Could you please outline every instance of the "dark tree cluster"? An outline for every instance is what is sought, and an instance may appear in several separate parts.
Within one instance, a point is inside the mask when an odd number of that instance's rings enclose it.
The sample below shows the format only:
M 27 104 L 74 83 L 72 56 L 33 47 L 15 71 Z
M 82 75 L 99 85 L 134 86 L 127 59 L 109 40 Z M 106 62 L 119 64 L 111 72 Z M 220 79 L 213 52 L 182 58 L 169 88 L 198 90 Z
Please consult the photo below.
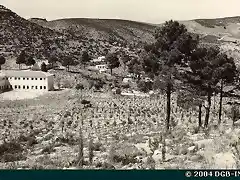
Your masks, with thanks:
M 32 55 L 27 55 L 24 49 L 23 52 L 22 50 L 19 56 L 18 56 L 16 60 L 16 64 L 20 65 L 19 66 L 19 69 L 21 69 L 21 64 L 25 64 L 27 66 L 32 66 L 36 63 Z
M 108 64 L 109 69 L 110 67 L 111 74 L 112 76 L 112 70 L 115 68 L 119 67 L 120 65 L 119 59 L 116 53 L 109 53 L 108 55 L 107 53 L 106 60 Z
M 185 89 L 183 90 L 193 95 L 186 99 L 179 101 L 181 105 L 187 102 L 194 104 L 199 108 L 200 115 L 202 112 L 201 108 L 204 106 L 206 110 L 204 126 L 207 127 L 209 122 L 211 103 L 211 99 L 214 93 L 220 93 L 219 124 L 221 123 L 223 88 L 226 85 L 234 82 L 237 73 L 235 64 L 233 58 L 229 58 L 226 54 L 222 53 L 217 47 L 199 47 L 199 37 L 188 32 L 185 26 L 176 21 L 166 21 L 163 26 L 157 29 L 155 33 L 155 42 L 151 44 L 147 44 L 144 48 L 145 52 L 141 53 L 140 60 L 141 67 L 149 77 L 154 78 L 153 89 L 159 89 L 167 94 L 167 104 L 166 129 L 169 130 L 170 126 L 171 102 L 171 95 L 174 90 Z M 202 105 L 205 97 L 207 104 L 206 106 Z M 133 67 L 139 63 L 134 62 L 130 67 Z M 177 79 L 184 83 L 177 83 Z M 201 119 L 198 120 L 201 127 Z M 141 81 L 141 86 L 143 85 Z
M 4 63 L 5 65 L 6 60 L 4 56 L 0 56 L 0 69 L 1 71 L 1 67 Z

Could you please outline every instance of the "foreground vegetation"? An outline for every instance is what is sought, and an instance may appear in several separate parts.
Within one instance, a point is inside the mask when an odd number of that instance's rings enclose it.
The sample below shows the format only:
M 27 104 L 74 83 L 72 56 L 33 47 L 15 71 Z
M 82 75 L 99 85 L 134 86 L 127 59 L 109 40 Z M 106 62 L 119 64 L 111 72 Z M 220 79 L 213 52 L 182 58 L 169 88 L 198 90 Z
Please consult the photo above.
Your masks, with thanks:
M 78 168 L 129 169 L 194 168 L 239 168 L 239 129 L 238 125 L 239 111 L 234 99 L 227 96 L 224 88 L 230 85 L 238 90 L 238 72 L 233 58 L 229 57 L 217 47 L 203 47 L 199 42 L 199 37 L 188 32 L 185 26 L 175 21 L 168 21 L 160 28 L 156 30 L 155 41 L 151 44 L 146 45 L 139 53 L 139 57 L 132 57 L 118 52 L 108 53 L 106 59 L 112 75 L 103 75 L 83 74 L 87 71 L 69 72 L 69 67 L 74 65 L 70 58 L 64 58 L 61 63 L 67 67 L 66 76 L 59 75 L 59 91 L 37 99 L 21 101 L 5 101 L 1 104 L 2 120 L 2 142 L 0 146 L 0 155 L 3 168 L 33 168 L 37 169 L 46 168 Z M 118 75 L 114 77 L 113 69 L 123 66 L 124 70 L 133 74 L 134 80 L 132 84 L 123 85 Z M 132 90 L 137 87 L 148 94 L 149 90 L 154 90 L 149 97 L 125 97 L 120 95 L 123 88 Z M 73 89 L 67 91 L 61 91 L 60 79 L 71 78 L 74 73 L 73 83 L 69 84 L 65 83 L 65 87 Z M 18 65 L 31 63 L 24 58 L 24 50 L 17 59 Z M 85 52 L 81 59 L 85 66 L 90 58 Z M 58 60 L 51 58 L 50 64 Z M 47 71 L 45 64 L 41 70 Z

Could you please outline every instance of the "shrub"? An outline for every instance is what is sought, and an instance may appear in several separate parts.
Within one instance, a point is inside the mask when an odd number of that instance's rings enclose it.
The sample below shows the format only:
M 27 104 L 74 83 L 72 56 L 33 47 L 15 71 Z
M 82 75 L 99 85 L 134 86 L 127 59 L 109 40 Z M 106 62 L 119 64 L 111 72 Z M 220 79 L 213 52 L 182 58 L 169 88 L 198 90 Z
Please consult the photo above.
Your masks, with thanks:
M 93 143 L 92 147 L 93 151 L 101 151 L 102 149 L 102 143 L 98 142 L 94 143 Z
M 30 147 L 38 143 L 37 142 L 37 141 L 35 137 L 28 137 L 28 142 L 27 143 L 29 147 L 30 145 Z
M 8 143 L 6 142 L 1 145 L 0 146 L 0 156 L 4 155 L 5 153 L 9 153 L 13 154 L 15 153 L 22 152 L 23 149 L 20 143 L 13 141 L 12 141 Z
M 138 84 L 138 89 L 143 92 L 146 93 L 150 91 L 151 89 L 152 91 L 152 87 L 153 83 L 149 81 L 148 82 L 142 81 L 141 80 Z
M 143 155 L 135 146 L 128 144 L 119 144 L 115 147 L 112 146 L 109 152 L 109 158 L 110 162 L 115 163 L 122 163 L 122 165 L 127 165 L 131 163 L 135 164 L 136 163 L 139 161 L 135 158 L 138 156 L 142 156 Z
M 5 163 L 8 162 L 12 162 L 24 160 L 28 159 L 24 156 L 23 155 L 22 153 L 7 153 L 3 155 L 1 159 L 1 162 Z
M 50 145 L 46 147 L 40 152 L 43 154 L 45 153 L 50 154 L 51 152 L 55 152 L 56 150 L 55 151 L 54 146 Z
M 124 83 L 120 86 L 125 89 L 130 88 L 130 85 L 128 83 Z
M 69 80 L 64 80 L 62 84 L 62 87 L 65 88 L 71 88 L 72 86 Z
M 119 95 L 121 94 L 121 89 L 119 88 L 116 89 L 116 94 Z

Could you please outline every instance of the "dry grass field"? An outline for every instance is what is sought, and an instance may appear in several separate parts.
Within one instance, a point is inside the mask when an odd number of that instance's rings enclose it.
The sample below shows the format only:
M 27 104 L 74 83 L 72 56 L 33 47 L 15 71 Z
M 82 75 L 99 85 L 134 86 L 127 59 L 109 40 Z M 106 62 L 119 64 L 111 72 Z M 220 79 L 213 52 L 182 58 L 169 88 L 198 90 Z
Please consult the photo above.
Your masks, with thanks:
M 83 168 L 100 169 L 154 169 L 215 168 L 239 168 L 239 155 L 238 151 L 240 130 L 237 125 L 233 129 L 231 119 L 226 112 L 229 111 L 227 105 L 224 105 L 223 122 L 222 126 L 216 129 L 217 119 L 217 111 L 212 110 L 210 128 L 207 130 L 196 132 L 198 123 L 197 121 L 198 113 L 193 110 L 184 110 L 176 105 L 176 99 L 174 94 L 172 104 L 171 133 L 165 136 L 166 150 L 166 157 L 164 161 L 162 159 L 162 141 L 164 129 L 165 111 L 165 99 L 162 95 L 158 98 L 135 98 L 121 97 L 108 93 L 94 93 L 90 91 L 83 91 L 83 99 L 91 101 L 92 107 L 83 109 L 82 105 L 79 103 L 80 95 L 76 90 L 65 90 L 53 92 L 32 99 L 26 99 L 11 101 L 2 101 L 0 105 L 0 113 L 1 123 L 0 168 L 49 169 L 78 169 L 76 162 L 78 158 L 79 148 L 79 131 L 80 121 L 83 120 L 84 165 Z M 89 163 L 89 140 L 93 138 L 93 164 Z M 215 102 L 215 109 L 217 110 L 217 102 Z

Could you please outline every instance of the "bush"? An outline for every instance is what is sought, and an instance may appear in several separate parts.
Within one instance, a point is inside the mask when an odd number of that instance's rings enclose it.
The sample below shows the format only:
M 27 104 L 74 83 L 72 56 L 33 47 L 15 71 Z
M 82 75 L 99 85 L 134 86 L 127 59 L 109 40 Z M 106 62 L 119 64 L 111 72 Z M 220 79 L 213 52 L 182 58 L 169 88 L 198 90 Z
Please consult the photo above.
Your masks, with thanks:
M 71 88 L 72 86 L 69 80 L 64 80 L 62 86 L 64 88 Z
M 121 94 L 121 89 L 119 88 L 117 89 L 116 90 L 116 94 L 119 95 Z
M 8 162 L 13 162 L 18 161 L 25 160 L 28 159 L 24 156 L 22 155 L 24 154 L 18 153 L 12 153 L 14 154 L 10 153 L 7 153 L 3 155 L 1 159 L 1 162 L 5 163 Z
M 110 162 L 115 163 L 122 163 L 123 165 L 127 165 L 131 163 L 135 164 L 136 163 L 139 161 L 135 158 L 138 156 L 142 156 L 143 155 L 135 146 L 128 144 L 120 144 L 115 147 L 111 147 L 109 154 L 109 158 Z
M 103 81 L 99 80 L 95 82 L 94 85 L 95 89 L 98 90 L 102 89 L 104 84 L 105 84 Z
M 81 104 L 85 105 L 90 104 L 90 101 L 85 100 L 84 98 L 81 102 Z
M 30 147 L 38 143 L 37 142 L 37 141 L 35 137 L 28 137 L 28 146 L 30 146 Z
M 128 83 L 124 83 L 120 86 L 125 89 L 131 88 L 130 87 L 130 85 Z
M 56 151 L 52 145 L 45 147 L 41 152 L 43 155 L 45 153 L 50 154 L 51 152 L 55 152 Z
M 98 142 L 94 143 L 93 142 L 93 147 L 92 145 L 93 151 L 101 151 L 102 149 L 102 143 Z
M 20 143 L 12 141 L 13 142 L 6 143 L 8 142 L 6 142 L 1 145 L 0 146 L 0 156 L 4 155 L 6 153 L 10 153 L 12 154 L 22 152 L 23 149 L 21 145 L 20 144 Z
M 141 80 L 138 84 L 138 89 L 142 92 L 146 93 L 150 91 L 151 90 L 152 90 L 153 83 L 149 81 L 148 82 L 142 81 Z

